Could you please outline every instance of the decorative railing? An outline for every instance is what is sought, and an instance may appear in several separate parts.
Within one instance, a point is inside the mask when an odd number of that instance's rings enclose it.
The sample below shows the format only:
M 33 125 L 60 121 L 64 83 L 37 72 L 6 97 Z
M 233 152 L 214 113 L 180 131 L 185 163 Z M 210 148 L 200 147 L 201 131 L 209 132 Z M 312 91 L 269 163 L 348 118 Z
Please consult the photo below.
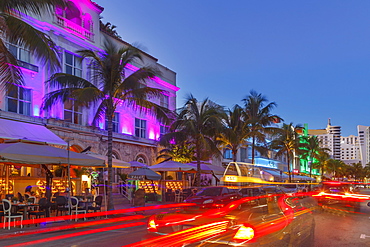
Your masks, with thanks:
M 81 26 L 61 16 L 57 15 L 57 24 L 62 27 L 70 30 L 75 34 L 79 35 L 91 41 L 94 41 L 94 34 L 88 30 Z

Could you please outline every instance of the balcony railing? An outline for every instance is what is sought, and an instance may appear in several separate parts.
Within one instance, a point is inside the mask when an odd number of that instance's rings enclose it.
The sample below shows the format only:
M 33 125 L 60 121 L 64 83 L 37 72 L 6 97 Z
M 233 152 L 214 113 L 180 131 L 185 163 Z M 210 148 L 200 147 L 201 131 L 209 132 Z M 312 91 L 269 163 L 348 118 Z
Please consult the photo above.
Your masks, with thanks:
M 94 41 L 94 34 L 88 30 L 81 26 L 61 16 L 57 15 L 57 24 L 62 27 L 70 30 L 75 34 L 76 34 L 91 41 Z

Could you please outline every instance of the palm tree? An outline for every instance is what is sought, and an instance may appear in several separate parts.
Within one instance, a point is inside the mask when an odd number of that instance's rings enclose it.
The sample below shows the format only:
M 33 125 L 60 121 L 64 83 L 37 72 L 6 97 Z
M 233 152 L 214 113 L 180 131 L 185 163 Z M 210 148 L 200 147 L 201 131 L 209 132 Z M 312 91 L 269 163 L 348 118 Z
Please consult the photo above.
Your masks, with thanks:
M 243 119 L 243 109 L 239 105 L 235 105 L 232 110 L 227 110 L 223 117 L 223 121 L 224 125 L 222 130 L 217 138 L 218 143 L 221 148 L 227 148 L 231 149 L 232 154 L 234 163 L 236 161 L 237 153 L 240 148 L 246 146 L 246 140 L 249 136 L 249 129 L 247 123 Z
M 104 53 L 100 53 L 92 50 L 81 50 L 77 52 L 83 57 L 91 60 L 89 67 L 94 72 L 93 77 L 91 82 L 79 77 L 63 73 L 55 73 L 47 82 L 48 86 L 57 89 L 45 95 L 43 105 L 43 110 L 50 110 L 52 106 L 59 102 L 64 102 L 73 99 L 76 106 L 85 106 L 98 105 L 92 124 L 96 126 L 99 120 L 107 119 L 108 143 L 108 210 L 114 209 L 113 200 L 111 196 L 111 188 L 113 176 L 112 169 L 112 150 L 113 140 L 112 138 L 113 126 L 112 120 L 118 103 L 142 112 L 152 112 L 161 122 L 166 123 L 171 115 L 171 111 L 156 104 L 148 100 L 147 98 L 160 97 L 164 91 L 146 86 L 146 81 L 154 76 L 158 72 L 150 67 L 143 67 L 128 75 L 125 70 L 126 65 L 142 59 L 139 50 L 131 46 L 125 47 L 117 47 L 112 42 L 106 41 L 104 45 Z
M 24 0 L 20 1 L 8 0 L 2 0 L 0 3 L 0 28 L 1 32 L 0 39 L 0 91 L 8 91 L 12 90 L 14 85 L 23 85 L 23 78 L 17 58 L 11 53 L 7 47 L 6 42 L 16 44 L 30 51 L 31 54 L 37 59 L 44 63 L 49 65 L 51 70 L 57 69 L 60 66 L 55 44 L 48 35 L 36 29 L 24 21 L 16 12 L 20 12 L 26 14 L 34 14 L 40 16 L 45 11 L 51 12 L 54 6 L 66 6 L 65 0 Z
M 252 164 L 254 164 L 255 151 L 257 143 L 266 143 L 266 133 L 270 133 L 275 129 L 270 126 L 274 123 L 280 122 L 282 120 L 279 116 L 271 114 L 272 109 L 277 106 L 275 102 L 267 103 L 267 99 L 262 95 L 251 89 L 250 95 L 243 99 L 244 105 L 244 120 L 247 122 L 249 130 L 249 135 L 252 139 Z
M 157 160 L 161 160 L 165 161 L 170 160 L 176 161 L 182 163 L 189 163 L 192 161 L 196 160 L 195 151 L 195 146 L 188 142 L 183 142 L 185 143 L 175 144 L 169 144 L 168 148 L 164 148 L 159 151 L 159 155 L 157 156 Z
M 334 178 L 337 177 L 337 174 L 344 165 L 345 167 L 345 163 L 342 161 L 341 160 L 329 159 L 327 163 L 327 171 L 334 174 L 333 175 Z
M 160 137 L 160 144 L 166 146 L 170 143 L 181 143 L 185 140 L 192 142 L 195 147 L 195 152 L 197 163 L 197 186 L 200 186 L 201 164 L 201 160 L 208 159 L 213 155 L 221 155 L 215 143 L 215 139 L 221 128 L 221 116 L 223 113 L 223 108 L 206 98 L 203 102 L 198 102 L 198 100 L 191 95 L 189 95 L 185 104 L 180 110 L 177 118 L 171 126 L 170 128 L 170 132 Z
M 328 165 L 328 161 L 330 158 L 330 154 L 325 151 L 320 151 L 316 158 L 315 162 L 313 164 L 313 168 L 316 169 L 320 169 L 321 171 L 321 178 L 323 181 L 324 177 L 324 174 L 327 169 Z
M 293 159 L 295 153 L 300 154 L 304 145 L 300 140 L 299 136 L 297 131 L 303 128 L 299 125 L 293 126 L 293 123 L 287 124 L 284 123 L 282 127 L 276 131 L 273 135 L 274 139 L 271 141 L 270 146 L 271 149 L 276 151 L 275 157 L 286 156 L 288 166 L 289 182 L 291 182 L 291 162 Z
M 349 166 L 349 174 L 356 180 L 362 180 L 366 175 L 365 173 L 365 169 L 360 162 L 358 163 L 354 163 Z
M 310 172 L 310 177 L 312 177 L 312 172 L 314 160 L 315 158 L 316 160 L 320 152 L 324 151 L 326 152 L 330 151 L 330 150 L 326 148 L 322 148 L 320 145 L 320 142 L 317 136 L 307 136 L 302 138 L 305 144 L 304 150 L 306 150 L 303 155 L 304 156 L 305 156 L 309 159 L 310 163 L 310 168 L 309 166 Z

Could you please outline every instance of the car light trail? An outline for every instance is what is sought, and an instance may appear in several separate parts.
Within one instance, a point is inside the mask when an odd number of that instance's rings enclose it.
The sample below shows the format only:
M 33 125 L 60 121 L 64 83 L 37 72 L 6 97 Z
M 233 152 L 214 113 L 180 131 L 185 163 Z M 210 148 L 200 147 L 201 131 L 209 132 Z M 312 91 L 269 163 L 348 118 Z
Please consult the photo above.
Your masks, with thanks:
M 179 207 L 184 207 L 193 206 L 196 204 L 192 203 L 179 203 L 175 204 L 170 204 L 151 206 L 131 208 L 118 210 L 107 211 L 91 213 L 74 215 L 72 216 L 70 215 L 54 217 L 41 218 L 28 220 L 24 220 L 22 223 L 23 226 L 31 224 L 42 224 L 70 220 L 88 218 L 94 217 L 98 217 L 112 215 L 123 214 L 133 212 L 142 211 L 146 211 L 160 209 L 174 208 Z M 20 221 L 16 221 L 14 226 L 19 226 L 21 225 Z M 1 223 L 0 227 L 8 226 L 7 225 L 6 223 Z M 14 225 L 14 223 L 11 224 Z
M 141 219 L 146 218 L 145 216 L 137 215 L 133 216 L 129 216 L 116 218 L 109 219 L 99 220 L 92 222 L 88 222 L 76 223 L 71 225 L 55 227 L 51 227 L 46 229 L 40 229 L 24 232 L 19 232 L 15 234 L 13 233 L 7 235 L 1 236 L 0 235 L 0 239 L 7 239 L 15 237 L 30 235 L 36 234 L 53 232 L 63 230 L 74 229 L 99 225 L 106 224 L 119 222 L 133 220 L 137 220 Z
M 34 245 L 53 241 L 80 236 L 103 232 L 108 231 L 116 230 L 118 229 L 132 227 L 136 226 L 145 225 L 145 223 L 139 222 L 135 223 L 121 224 L 120 225 L 107 227 L 103 228 L 95 229 L 79 232 L 68 234 L 37 240 L 13 245 L 5 246 L 6 247 L 18 247 L 23 246 Z
M 203 225 L 197 226 L 187 229 L 175 232 L 167 235 L 155 237 L 150 239 L 135 243 L 134 244 L 126 245 L 126 247 L 159 247 L 168 245 L 172 247 L 181 246 L 195 242 L 197 242 L 210 237 L 221 233 L 226 231 L 227 227 L 229 223 L 228 221 L 221 221 L 219 222 L 215 222 Z

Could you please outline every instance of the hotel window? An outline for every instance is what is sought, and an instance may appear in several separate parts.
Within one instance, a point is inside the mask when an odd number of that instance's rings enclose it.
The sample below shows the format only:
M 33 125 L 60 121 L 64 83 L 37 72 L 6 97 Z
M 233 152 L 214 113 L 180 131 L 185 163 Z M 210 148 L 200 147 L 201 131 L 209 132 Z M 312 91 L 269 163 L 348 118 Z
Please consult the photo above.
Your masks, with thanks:
M 142 120 L 142 119 L 135 118 L 135 136 L 143 138 L 146 138 L 146 120 Z
M 119 131 L 119 113 L 117 112 L 115 112 L 112 120 L 113 129 L 113 133 L 114 132 L 118 133 Z M 105 125 L 105 130 L 108 130 L 108 122 L 106 118 Z
M 7 94 L 6 98 L 7 106 L 7 111 L 25 115 L 31 115 L 31 89 L 27 89 L 22 87 L 17 86 Z
M 65 51 L 65 73 L 73 75 L 80 77 L 82 77 L 82 61 L 81 57 L 75 55 L 69 52 Z
M 20 46 L 16 44 L 8 43 L 8 47 L 9 51 L 17 60 L 22 61 L 28 63 L 30 63 L 30 51 L 26 49 L 22 46 Z
M 232 158 L 232 153 L 231 149 L 225 149 L 224 152 L 224 159 L 232 159 L 233 157 Z
M 161 136 L 169 132 L 169 127 L 168 126 L 160 125 L 160 136 Z
M 68 122 L 76 124 L 81 124 L 82 122 L 82 114 L 81 107 L 75 105 L 74 100 L 69 100 L 64 103 L 64 119 L 67 123 Z
M 160 97 L 160 106 L 167 108 L 169 107 L 169 96 L 165 95 L 162 94 Z

